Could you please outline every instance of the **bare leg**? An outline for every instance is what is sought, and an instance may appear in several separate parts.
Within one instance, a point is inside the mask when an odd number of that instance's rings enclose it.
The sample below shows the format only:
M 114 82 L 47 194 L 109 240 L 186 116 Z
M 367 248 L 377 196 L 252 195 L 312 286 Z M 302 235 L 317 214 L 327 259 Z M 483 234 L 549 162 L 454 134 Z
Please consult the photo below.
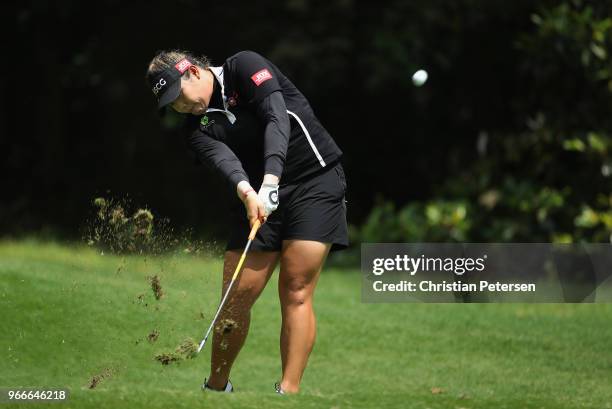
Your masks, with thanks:
M 298 240 L 283 241 L 283 248 L 281 256 L 281 267 L 279 281 L 279 295 L 281 303 L 282 323 L 280 342 L 283 376 L 281 382 L 281 388 L 288 393 L 297 393 L 306 364 L 315 342 L 316 332 L 316 324 L 313 303 L 314 290 L 331 245 L 314 241 Z
M 257 252 L 253 251 L 247 255 L 243 268 L 233 286 L 223 309 L 214 327 L 211 360 L 211 372 L 207 382 L 212 389 L 222 390 L 227 383 L 232 366 L 245 341 L 249 329 L 250 319 L 250 309 L 263 290 L 278 261 L 279 252 Z M 222 296 L 224 295 L 240 258 L 242 252 L 234 251 L 225 252 L 224 272 Z

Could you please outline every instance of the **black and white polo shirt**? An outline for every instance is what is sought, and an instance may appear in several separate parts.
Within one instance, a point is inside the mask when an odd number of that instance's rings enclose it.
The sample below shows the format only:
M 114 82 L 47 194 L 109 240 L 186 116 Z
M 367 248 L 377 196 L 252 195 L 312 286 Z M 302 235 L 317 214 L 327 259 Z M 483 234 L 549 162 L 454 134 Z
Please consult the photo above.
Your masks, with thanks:
M 299 180 L 337 162 L 342 155 L 342 151 L 316 117 L 307 99 L 275 65 L 254 51 L 242 51 L 228 58 L 221 67 L 209 67 L 215 77 L 213 95 L 206 113 L 202 116 L 187 115 L 185 123 L 188 144 L 200 163 L 210 166 L 228 180 L 234 186 L 245 179 L 257 188 L 266 172 L 280 177 L 282 186 Z

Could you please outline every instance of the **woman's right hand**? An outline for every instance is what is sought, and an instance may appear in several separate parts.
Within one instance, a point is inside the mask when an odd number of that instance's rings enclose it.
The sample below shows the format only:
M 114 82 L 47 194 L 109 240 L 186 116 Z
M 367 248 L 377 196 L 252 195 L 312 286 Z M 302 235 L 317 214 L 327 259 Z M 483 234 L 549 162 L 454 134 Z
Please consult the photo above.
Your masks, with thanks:
M 243 200 L 250 226 L 251 227 L 254 225 L 255 221 L 259 219 L 262 224 L 266 222 L 265 210 L 263 202 L 259 198 L 257 193 L 253 189 L 247 193 Z

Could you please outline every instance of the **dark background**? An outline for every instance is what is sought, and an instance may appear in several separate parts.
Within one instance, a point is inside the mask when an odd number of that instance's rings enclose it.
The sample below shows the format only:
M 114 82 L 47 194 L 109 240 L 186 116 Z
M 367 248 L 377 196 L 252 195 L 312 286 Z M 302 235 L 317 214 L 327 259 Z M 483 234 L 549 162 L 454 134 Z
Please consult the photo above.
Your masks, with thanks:
M 223 233 L 227 220 L 224 203 L 216 198 L 222 183 L 194 164 L 181 141 L 176 115 L 158 118 L 153 97 L 144 79 L 146 67 L 158 49 L 179 48 L 207 55 L 217 66 L 236 51 L 252 49 L 271 59 L 305 94 L 321 120 L 342 148 L 348 181 L 349 219 L 353 241 L 459 241 L 609 241 L 612 230 L 611 159 L 612 66 L 610 1 L 546 1 L 456 0 L 363 2 L 351 0 L 307 1 L 208 2 L 183 0 L 174 2 L 72 1 L 53 2 L 21 2 L 5 9 L 9 43 L 3 59 L 0 156 L 1 177 L 0 234 L 20 236 L 42 233 L 64 238 L 78 238 L 95 196 L 130 197 L 139 205 L 151 208 L 156 215 L 168 217 L 177 228 L 193 227 L 201 236 Z M 429 82 L 416 88 L 410 78 L 419 67 L 429 71 Z

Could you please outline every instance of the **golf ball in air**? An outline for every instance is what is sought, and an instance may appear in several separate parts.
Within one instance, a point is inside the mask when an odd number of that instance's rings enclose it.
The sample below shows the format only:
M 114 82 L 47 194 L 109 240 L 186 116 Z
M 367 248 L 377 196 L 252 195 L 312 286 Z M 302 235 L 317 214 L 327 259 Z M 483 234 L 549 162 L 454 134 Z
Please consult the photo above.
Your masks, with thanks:
M 412 79 L 413 82 L 416 87 L 421 86 L 426 82 L 428 78 L 428 74 L 426 70 L 420 69 L 413 74 Z

